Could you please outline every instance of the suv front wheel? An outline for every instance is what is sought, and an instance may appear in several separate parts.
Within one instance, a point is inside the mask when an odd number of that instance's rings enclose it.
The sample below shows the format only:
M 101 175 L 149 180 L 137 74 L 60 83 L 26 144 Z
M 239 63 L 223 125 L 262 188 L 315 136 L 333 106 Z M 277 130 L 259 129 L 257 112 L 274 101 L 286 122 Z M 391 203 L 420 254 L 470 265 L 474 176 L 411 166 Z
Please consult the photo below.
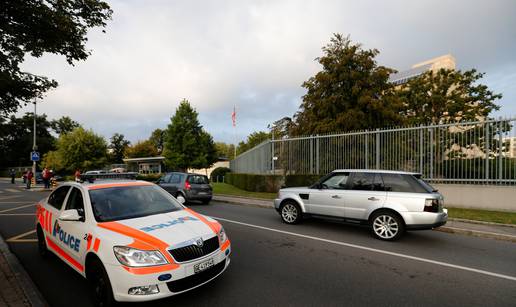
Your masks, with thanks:
M 283 221 L 284 222 L 288 224 L 296 224 L 300 222 L 302 218 L 302 212 L 300 208 L 295 202 L 291 201 L 286 201 L 281 205 L 280 210 L 280 215 Z
M 394 213 L 389 211 L 382 211 L 375 213 L 371 220 L 371 224 L 373 235 L 377 238 L 381 240 L 392 241 L 399 239 L 403 234 L 405 230 L 405 226 L 403 221 L 401 217 Z

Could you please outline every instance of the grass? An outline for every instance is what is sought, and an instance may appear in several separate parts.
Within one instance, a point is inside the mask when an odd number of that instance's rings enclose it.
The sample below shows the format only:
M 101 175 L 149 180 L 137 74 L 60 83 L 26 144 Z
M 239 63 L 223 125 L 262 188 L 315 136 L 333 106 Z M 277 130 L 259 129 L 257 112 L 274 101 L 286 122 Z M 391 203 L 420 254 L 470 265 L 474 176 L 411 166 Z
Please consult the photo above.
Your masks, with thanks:
M 453 218 L 457 218 L 490 222 L 500 223 L 507 224 L 516 224 L 516 212 L 505 212 L 482 210 L 473 209 L 453 208 L 448 208 L 449 217 Z
M 224 183 L 212 183 L 213 191 L 214 194 L 228 195 L 246 197 L 256 198 L 269 199 L 273 199 L 277 197 L 277 193 L 258 192 L 251 192 L 243 190 L 231 185 Z

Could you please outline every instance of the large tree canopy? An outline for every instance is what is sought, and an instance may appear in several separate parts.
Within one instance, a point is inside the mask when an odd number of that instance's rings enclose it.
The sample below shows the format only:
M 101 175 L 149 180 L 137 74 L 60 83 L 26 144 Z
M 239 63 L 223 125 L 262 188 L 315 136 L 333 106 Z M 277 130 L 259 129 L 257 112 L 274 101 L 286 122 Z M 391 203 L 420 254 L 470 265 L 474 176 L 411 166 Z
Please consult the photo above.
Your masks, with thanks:
M 146 141 L 140 141 L 136 142 L 133 146 L 128 146 L 125 152 L 125 155 L 129 158 L 155 157 L 158 156 L 158 151 L 153 142 L 149 140 L 144 140 Z
M 130 143 L 128 140 L 126 140 L 123 134 L 115 133 L 110 139 L 110 143 L 108 147 L 110 151 L 109 156 L 111 162 L 114 163 L 123 163 L 123 159 Z
M 85 60 L 91 53 L 86 47 L 88 29 L 95 27 L 104 27 L 107 20 L 111 18 L 112 11 L 106 2 L 98 0 L 67 0 L 53 1 L 31 0 L 3 0 L 0 6 L 0 117 L 17 111 L 19 107 L 31 102 L 36 98 L 41 98 L 46 91 L 57 86 L 57 82 L 42 76 L 37 76 L 21 71 L 20 65 L 24 60 L 26 55 L 41 57 L 45 52 L 64 55 L 68 63 L 73 65 L 74 61 Z
M 316 59 L 322 66 L 322 70 L 301 85 L 308 90 L 304 97 L 299 111 L 295 116 L 295 124 L 292 128 L 294 135 L 313 134 L 374 128 L 388 126 L 402 122 L 402 118 L 399 113 L 401 103 L 394 93 L 394 86 L 388 82 L 389 75 L 393 70 L 377 64 L 375 58 L 380 52 L 375 49 L 364 50 L 360 44 L 354 44 L 350 39 L 339 34 L 335 34 L 328 45 L 322 48 L 324 55 Z
M 412 124 L 434 124 L 447 123 L 461 121 L 471 121 L 486 119 L 491 111 L 500 109 L 493 101 L 501 98 L 502 94 L 495 94 L 484 85 L 476 82 L 484 76 L 473 69 L 465 72 L 446 69 L 441 69 L 436 72 L 429 71 L 418 77 L 412 79 L 400 87 L 398 93 L 402 100 L 404 105 L 403 112 L 406 116 L 407 121 Z
M 255 147 L 256 146 L 270 139 L 271 139 L 271 134 L 263 131 L 255 131 L 248 135 L 246 141 L 242 141 L 238 144 L 237 149 L 237 154 L 240 154 Z
M 211 166 L 217 159 L 217 152 L 212 137 L 203 129 L 198 120 L 198 114 L 191 106 L 187 100 L 183 100 L 178 107 L 166 131 L 166 139 L 163 153 L 165 157 L 165 161 L 168 168 L 184 171 L 190 168 L 200 169 Z
M 51 121 L 51 126 L 54 131 L 59 135 L 68 133 L 72 131 L 76 128 L 80 127 L 80 124 L 69 117 L 67 116 L 62 116 L 61 118 L 54 120 Z

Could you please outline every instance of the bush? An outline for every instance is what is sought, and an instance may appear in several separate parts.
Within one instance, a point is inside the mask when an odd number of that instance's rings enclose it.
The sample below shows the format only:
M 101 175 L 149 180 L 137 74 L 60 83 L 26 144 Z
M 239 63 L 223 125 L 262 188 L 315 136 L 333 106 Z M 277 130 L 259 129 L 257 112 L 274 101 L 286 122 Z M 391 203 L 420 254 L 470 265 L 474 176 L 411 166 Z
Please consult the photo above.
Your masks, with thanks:
M 275 175 L 266 175 L 246 174 L 226 173 L 226 183 L 230 184 L 244 190 L 254 192 L 277 192 L 282 187 L 288 187 L 307 186 L 311 185 L 321 178 L 321 175 L 289 175 L 285 176 Z
M 322 176 L 320 175 L 287 175 L 285 178 L 285 186 L 288 187 L 293 187 L 310 186 L 319 180 Z
M 138 174 L 136 178 L 136 180 L 142 180 L 152 182 L 156 182 L 160 177 L 161 179 L 162 174 Z
M 211 172 L 210 176 L 210 180 L 216 182 L 221 182 L 226 175 L 228 173 L 232 171 L 229 168 L 225 167 L 217 167 Z

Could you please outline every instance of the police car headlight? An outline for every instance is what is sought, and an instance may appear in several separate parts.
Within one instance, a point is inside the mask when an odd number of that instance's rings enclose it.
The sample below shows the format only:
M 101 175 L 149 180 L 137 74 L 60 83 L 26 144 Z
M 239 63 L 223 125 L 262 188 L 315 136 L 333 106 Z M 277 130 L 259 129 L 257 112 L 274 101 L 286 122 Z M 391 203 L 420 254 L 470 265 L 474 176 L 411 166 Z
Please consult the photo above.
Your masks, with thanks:
M 123 246 L 115 246 L 113 249 L 116 257 L 120 263 L 126 266 L 136 267 L 160 265 L 167 264 L 168 262 L 160 251 L 148 251 L 140 250 Z
M 224 243 L 227 239 L 227 237 L 223 227 L 221 225 L 221 228 L 218 234 L 218 236 L 220 244 Z

